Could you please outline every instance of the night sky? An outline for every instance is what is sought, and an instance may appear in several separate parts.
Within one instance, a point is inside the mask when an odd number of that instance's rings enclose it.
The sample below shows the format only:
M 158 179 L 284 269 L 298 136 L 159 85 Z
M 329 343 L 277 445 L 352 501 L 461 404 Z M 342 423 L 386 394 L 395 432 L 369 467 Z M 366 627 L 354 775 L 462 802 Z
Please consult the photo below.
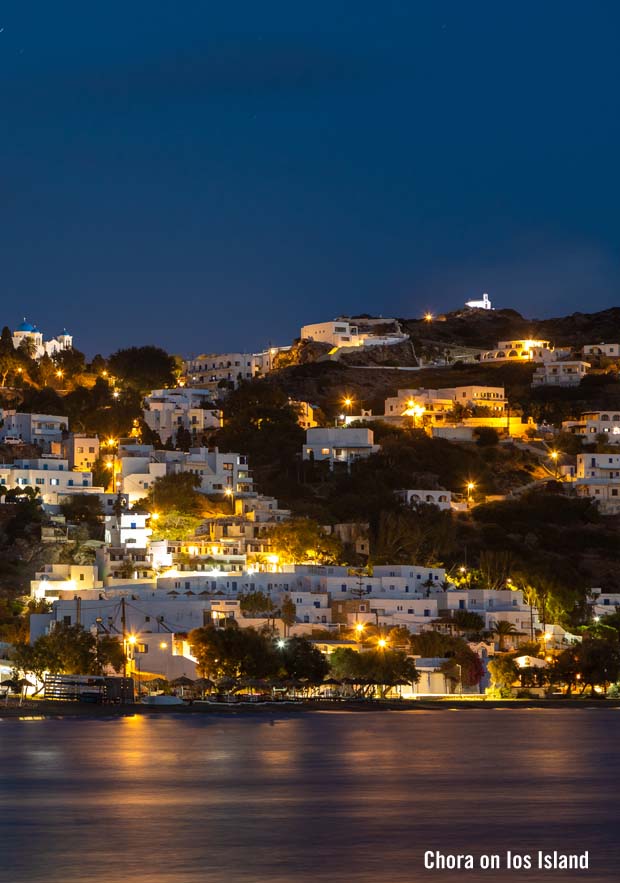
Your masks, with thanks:
M 619 303 L 620 3 L 559 0 L 511 3 L 430 0 L 330 2 L 108 0 L 104 3 L 6 1 L 0 14 L 1 323 L 14 327 L 24 315 L 51 337 L 66 326 L 89 355 L 132 344 L 155 343 L 184 354 L 288 344 L 303 323 L 359 312 L 410 317 L 456 307 L 487 290 L 497 307 L 512 307 L 531 317 L 597 310 Z

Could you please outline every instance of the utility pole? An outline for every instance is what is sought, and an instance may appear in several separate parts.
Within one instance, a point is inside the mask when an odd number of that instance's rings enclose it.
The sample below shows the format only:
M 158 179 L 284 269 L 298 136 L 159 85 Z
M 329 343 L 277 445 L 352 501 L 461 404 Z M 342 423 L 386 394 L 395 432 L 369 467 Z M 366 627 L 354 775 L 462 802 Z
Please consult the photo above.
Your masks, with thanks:
M 125 599 L 123 596 L 121 599 L 121 617 L 122 631 L 123 653 L 123 678 L 126 678 L 127 670 L 126 645 L 126 618 Z

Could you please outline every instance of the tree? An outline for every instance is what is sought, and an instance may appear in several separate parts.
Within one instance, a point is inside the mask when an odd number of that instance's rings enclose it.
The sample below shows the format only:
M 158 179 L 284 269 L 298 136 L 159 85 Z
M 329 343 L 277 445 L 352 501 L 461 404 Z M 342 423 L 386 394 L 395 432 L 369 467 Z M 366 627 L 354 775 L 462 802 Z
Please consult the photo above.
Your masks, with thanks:
M 480 656 L 472 650 L 463 638 L 434 631 L 427 631 L 416 635 L 412 635 L 410 639 L 412 651 L 417 655 L 433 658 L 438 657 L 447 659 L 442 668 L 444 676 L 467 687 L 477 686 L 484 675 L 484 667 Z
M 62 370 L 64 374 L 72 378 L 85 371 L 86 363 L 84 353 L 72 347 L 67 349 L 63 349 L 54 354 L 53 360 L 57 369 Z
M 584 688 L 590 686 L 593 693 L 595 686 L 601 686 L 606 694 L 609 683 L 616 683 L 620 674 L 620 648 L 617 641 L 611 641 L 605 638 L 594 638 L 588 637 L 583 640 L 577 652 L 577 666 Z
M 337 648 L 330 657 L 330 662 L 333 674 L 337 678 L 350 678 L 368 686 L 374 685 L 378 687 L 381 698 L 385 698 L 386 694 L 395 686 L 401 683 L 413 684 L 418 682 L 420 676 L 416 669 L 414 660 L 403 651 L 390 649 L 380 649 L 367 651 L 360 653 L 350 648 Z
M 280 610 L 280 617 L 283 622 L 286 635 L 296 620 L 296 606 L 289 595 L 287 593 L 283 598 Z
M 38 638 L 32 645 L 23 643 L 16 646 L 13 656 L 13 663 L 16 670 L 34 674 L 38 680 L 42 680 L 45 673 L 56 674 L 83 674 L 100 675 L 110 668 L 119 671 L 123 666 L 124 654 L 122 645 L 116 638 L 105 636 L 99 639 L 80 625 L 71 625 L 57 624 L 53 631 Z
M 62 500 L 61 505 L 62 512 L 68 522 L 77 523 L 85 523 L 92 527 L 100 522 L 104 513 L 102 506 L 98 497 L 94 495 L 82 494 L 73 494 Z
M 503 652 L 505 648 L 505 638 L 517 634 L 517 630 L 514 624 L 507 620 L 498 620 L 492 623 L 492 631 L 499 639 L 498 648 L 500 652 Z
M 244 613 L 252 617 L 260 616 L 262 614 L 272 614 L 275 608 L 272 599 L 261 591 L 255 591 L 244 594 L 239 597 L 240 605 L 240 610 Z
M 311 683 L 321 683 L 331 668 L 324 655 L 309 641 L 303 637 L 294 637 L 288 639 L 279 651 L 283 672 L 288 678 L 305 679 Z
M 272 639 L 252 628 L 241 629 L 234 625 L 229 625 L 221 630 L 211 625 L 193 630 L 189 635 L 189 642 L 197 662 L 198 671 L 203 675 L 212 678 L 226 677 L 239 678 L 243 677 L 254 678 L 270 677 L 277 674 L 279 663 Z
M 463 610 L 455 610 L 452 616 L 452 621 L 459 630 L 466 633 L 477 634 L 481 632 L 484 628 L 485 623 L 484 619 L 481 615 L 471 611 Z
M 249 456 L 253 466 L 271 465 L 278 470 L 293 473 L 297 468 L 297 456 L 304 442 L 304 431 L 299 425 L 295 408 L 290 405 L 286 394 L 269 381 L 263 380 L 244 381 L 225 398 L 223 405 L 223 427 L 214 434 L 213 441 L 222 451 L 242 451 Z
M 125 384 L 140 392 L 145 393 L 157 388 L 165 388 L 175 385 L 175 362 L 173 357 L 166 353 L 163 349 L 153 346 L 142 346 L 119 350 L 112 354 L 108 361 L 108 369 L 111 375 L 118 378 Z
M 156 512 L 166 512 L 175 511 L 186 515 L 191 514 L 197 514 L 203 510 L 205 503 L 205 498 L 195 490 L 201 486 L 201 477 L 189 471 L 175 474 L 166 475 L 156 479 L 149 492 L 148 498 L 150 507 Z
M 498 655 L 489 660 L 488 667 L 493 686 L 500 688 L 509 689 L 517 679 L 518 675 L 518 668 L 513 658 L 507 655 Z
M 329 535 L 315 522 L 308 518 L 294 518 L 289 520 L 281 522 L 271 529 L 267 535 L 270 539 L 273 552 L 278 555 L 282 563 L 299 563 L 309 560 L 321 564 L 336 564 L 342 559 L 342 544 L 337 537 Z
M 166 540 L 185 540 L 195 535 L 198 527 L 203 521 L 203 517 L 192 514 L 186 514 L 177 510 L 173 509 L 159 514 L 159 519 L 151 521 L 152 533 L 151 541 Z

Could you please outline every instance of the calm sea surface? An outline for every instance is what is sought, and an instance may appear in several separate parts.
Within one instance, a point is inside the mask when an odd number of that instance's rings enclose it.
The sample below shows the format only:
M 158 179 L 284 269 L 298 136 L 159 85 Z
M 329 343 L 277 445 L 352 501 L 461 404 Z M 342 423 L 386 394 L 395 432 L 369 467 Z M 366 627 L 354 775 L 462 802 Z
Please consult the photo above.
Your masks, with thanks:
M 419 880 L 612 881 L 620 880 L 620 710 L 503 710 L 387 713 L 326 713 L 226 716 L 133 717 L 116 719 L 0 720 L 0 880 L 5 883 L 148 883 L 305 883 L 311 881 L 406 883 Z M 488 871 L 436 872 L 423 869 L 425 849 L 456 853 L 496 853 L 504 859 L 505 850 L 533 854 L 538 850 L 590 851 L 590 871 Z

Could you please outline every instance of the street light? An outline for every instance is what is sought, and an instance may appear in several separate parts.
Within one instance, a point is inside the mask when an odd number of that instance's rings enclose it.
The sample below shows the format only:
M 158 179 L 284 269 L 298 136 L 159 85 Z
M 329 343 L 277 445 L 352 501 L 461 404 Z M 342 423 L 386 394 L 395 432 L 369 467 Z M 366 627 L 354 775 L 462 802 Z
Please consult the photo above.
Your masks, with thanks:
M 384 638 L 380 638 L 377 643 L 378 648 L 380 649 L 384 649 L 386 648 L 388 643 L 386 639 Z
M 112 459 L 111 463 L 107 463 L 106 467 L 112 469 L 112 492 L 115 493 L 116 491 L 116 471 L 115 467 L 116 463 L 116 452 L 117 448 L 118 440 L 112 437 L 109 437 L 104 444 L 108 447 L 112 449 Z
M 224 489 L 224 493 L 226 497 L 230 498 L 231 504 L 231 511 L 233 515 L 234 513 L 234 491 L 232 488 L 228 487 Z
M 468 481 L 466 486 L 467 492 L 467 500 L 468 506 L 471 504 L 472 494 L 476 486 L 474 482 L 472 481 Z
M 555 478 L 558 479 L 559 456 L 559 452 L 556 450 L 552 450 L 550 453 L 550 457 L 554 463 L 555 469 Z
M 433 314 L 429 311 L 427 312 L 426 312 L 424 316 L 424 320 L 428 323 L 432 322 L 433 318 L 434 318 Z

